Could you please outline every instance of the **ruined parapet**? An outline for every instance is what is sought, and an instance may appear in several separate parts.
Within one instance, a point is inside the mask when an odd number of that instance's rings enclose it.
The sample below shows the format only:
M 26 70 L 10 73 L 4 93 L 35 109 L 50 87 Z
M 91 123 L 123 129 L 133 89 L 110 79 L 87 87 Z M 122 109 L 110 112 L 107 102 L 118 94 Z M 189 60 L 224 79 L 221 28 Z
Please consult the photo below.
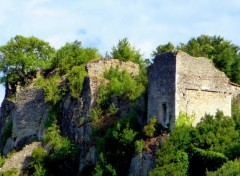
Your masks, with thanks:
M 86 65 L 86 69 L 88 73 L 89 77 L 99 77 L 106 71 L 104 70 L 108 70 L 112 67 L 113 68 L 118 68 L 120 72 L 121 71 L 126 70 L 130 75 L 135 76 L 139 74 L 139 65 L 134 63 L 130 61 L 125 62 L 115 59 L 101 59 L 90 63 Z
M 159 122 L 166 126 L 168 125 L 173 126 L 180 112 L 183 112 L 189 115 L 195 115 L 194 125 L 200 121 L 200 120 L 206 113 L 214 115 L 218 109 L 219 110 L 223 111 L 225 115 L 231 116 L 231 100 L 233 93 L 233 89 L 229 84 L 229 80 L 224 73 L 215 68 L 208 58 L 200 57 L 193 57 L 181 51 L 174 53 L 170 52 L 159 55 L 154 59 L 154 63 L 148 69 L 149 84 L 148 105 L 148 121 L 151 117 L 156 116 Z
M 87 106 L 90 107 L 94 106 L 97 98 L 97 93 L 99 88 L 101 84 L 105 82 L 105 80 L 103 77 L 103 75 L 105 71 L 110 69 L 111 68 L 116 69 L 116 68 L 120 71 L 124 71 L 124 70 L 132 76 L 137 76 L 139 73 L 139 65 L 129 61 L 126 62 L 120 61 L 116 59 L 102 59 L 90 63 L 86 65 L 86 70 L 88 74 L 88 76 L 89 77 L 85 78 L 85 83 L 87 84 L 89 92 L 85 93 L 86 95 L 91 96 L 86 99 L 89 99 L 89 103 L 91 103 Z

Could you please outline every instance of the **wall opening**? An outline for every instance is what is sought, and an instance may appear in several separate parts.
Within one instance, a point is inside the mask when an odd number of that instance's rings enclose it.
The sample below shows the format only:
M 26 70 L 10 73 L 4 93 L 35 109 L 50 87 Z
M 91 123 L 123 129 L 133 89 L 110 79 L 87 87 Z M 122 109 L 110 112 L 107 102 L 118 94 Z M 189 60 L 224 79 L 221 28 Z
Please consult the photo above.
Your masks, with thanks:
M 166 123 L 167 121 L 167 104 L 166 103 L 162 103 L 162 108 L 163 122 Z

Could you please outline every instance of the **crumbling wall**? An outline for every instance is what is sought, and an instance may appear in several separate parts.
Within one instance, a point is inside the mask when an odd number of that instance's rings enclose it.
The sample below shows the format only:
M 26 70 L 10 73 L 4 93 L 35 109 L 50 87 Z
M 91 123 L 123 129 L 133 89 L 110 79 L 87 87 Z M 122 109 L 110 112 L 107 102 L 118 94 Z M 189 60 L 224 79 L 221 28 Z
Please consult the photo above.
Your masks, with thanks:
M 133 76 L 135 76 L 139 74 L 139 65 L 129 61 L 126 62 L 120 61 L 116 59 L 102 59 L 90 63 L 86 65 L 86 70 L 88 74 L 88 78 L 86 78 L 87 83 L 89 86 L 89 92 L 86 94 L 90 96 L 87 98 L 91 101 L 89 101 L 90 104 L 88 105 L 89 107 L 94 106 L 97 98 L 97 91 L 102 83 L 106 80 L 103 79 L 103 75 L 105 71 L 111 69 L 109 68 L 114 68 L 114 69 L 118 68 L 120 72 L 125 70 L 128 73 Z
M 195 114 L 196 118 L 194 124 L 198 123 L 203 116 L 207 113 L 214 115 L 218 109 L 219 110 L 223 111 L 225 115 L 231 116 L 231 100 L 233 93 L 234 95 L 233 87 L 229 85 L 229 80 L 224 73 L 215 68 L 209 59 L 201 57 L 197 58 L 191 56 L 181 51 L 174 53 L 164 53 L 156 57 L 153 64 L 148 69 L 149 86 L 148 99 L 148 120 L 153 116 L 157 117 L 159 122 L 165 125 L 169 122 L 171 127 L 174 125 L 175 121 L 181 111 L 190 115 Z M 238 88 L 234 88 L 237 93 Z
M 195 114 L 195 118 L 194 124 L 198 123 L 200 120 L 206 113 L 209 114 L 215 115 L 216 111 L 219 110 L 223 111 L 225 115 L 231 116 L 231 104 L 232 90 L 229 84 L 229 80 L 224 73 L 215 68 L 209 59 L 201 57 L 197 58 L 191 56 L 181 51 L 178 51 L 176 57 L 177 64 L 176 77 L 177 82 L 176 85 L 176 116 L 182 111 L 190 115 Z
M 135 76 L 139 74 L 139 65 L 129 61 L 126 62 L 120 61 L 116 59 L 102 59 L 90 63 L 86 65 L 86 69 L 88 73 L 89 77 L 99 77 L 106 71 L 104 70 L 108 70 L 112 67 L 113 68 L 117 68 L 121 71 L 126 70 L 130 75 Z
M 148 79 L 149 83 L 148 92 L 148 122 L 153 116 L 157 117 L 159 123 L 161 123 L 165 126 L 169 124 L 173 124 L 175 120 L 174 118 L 175 116 L 175 99 L 176 69 L 176 60 L 175 53 L 165 53 L 163 54 L 158 56 L 154 59 L 154 63 L 148 68 Z

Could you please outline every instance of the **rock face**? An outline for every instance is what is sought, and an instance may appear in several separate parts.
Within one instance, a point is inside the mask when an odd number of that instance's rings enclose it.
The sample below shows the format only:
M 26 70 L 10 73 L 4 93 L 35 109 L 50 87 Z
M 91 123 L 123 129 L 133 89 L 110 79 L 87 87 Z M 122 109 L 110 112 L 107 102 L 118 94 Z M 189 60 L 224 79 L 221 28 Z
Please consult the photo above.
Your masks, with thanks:
M 149 86 L 148 99 L 148 120 L 154 116 L 158 117 L 158 121 L 164 125 L 168 125 L 173 126 L 180 112 L 184 112 L 190 115 L 195 113 L 195 118 L 194 125 L 199 122 L 202 117 L 207 113 L 214 115 L 218 109 L 224 112 L 225 115 L 231 116 L 231 101 L 233 92 L 228 79 L 225 74 L 214 67 L 210 61 L 210 60 L 202 57 L 198 58 L 195 58 L 181 51 L 174 53 L 164 53 L 156 57 L 153 64 L 148 69 Z
M 150 170 L 154 170 L 153 169 L 155 166 L 155 159 L 153 155 L 149 153 L 145 152 L 141 155 L 140 154 L 135 156 L 132 160 L 131 163 L 129 172 L 129 176 L 146 176 L 148 175 Z
M 36 138 L 41 139 L 43 131 L 45 119 L 46 119 L 48 115 L 48 111 L 50 106 L 44 101 L 44 94 L 43 89 L 35 87 L 36 88 L 29 88 L 19 92 L 16 95 L 16 101 L 12 106 L 11 112 L 6 116 L 2 115 L 1 120 L 4 116 L 7 119 L 12 120 L 12 133 L 10 137 L 7 141 L 3 151 L 4 155 L 14 148 L 19 149 L 26 144 L 32 142 Z M 7 111 L 7 109 L 2 110 L 5 114 Z M 3 127 L 8 123 L 4 122 Z
M 131 62 L 122 62 L 118 60 L 110 59 L 103 59 L 105 60 L 100 60 L 90 63 L 86 65 L 86 70 L 88 75 L 84 80 L 82 95 L 77 99 L 72 99 L 70 95 L 67 95 L 65 99 L 61 103 L 60 107 L 61 111 L 60 116 L 60 125 L 63 135 L 67 136 L 78 144 L 80 148 L 80 163 L 79 167 L 80 173 L 86 166 L 95 164 L 97 160 L 96 150 L 90 137 L 92 133 L 92 129 L 91 120 L 89 117 L 89 113 L 91 109 L 95 107 L 98 96 L 98 90 L 101 84 L 107 81 L 103 77 L 103 73 L 111 68 L 117 68 L 121 71 L 126 70 L 130 74 L 134 76 L 139 74 L 139 66 Z

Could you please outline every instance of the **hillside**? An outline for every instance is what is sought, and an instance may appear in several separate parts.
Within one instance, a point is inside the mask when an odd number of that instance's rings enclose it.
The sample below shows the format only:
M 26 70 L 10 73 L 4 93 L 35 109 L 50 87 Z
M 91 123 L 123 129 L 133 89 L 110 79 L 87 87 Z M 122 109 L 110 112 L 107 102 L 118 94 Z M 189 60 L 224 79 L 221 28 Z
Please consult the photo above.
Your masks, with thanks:
M 15 167 L 19 171 L 26 156 L 32 156 L 24 169 L 20 171 L 22 175 L 140 175 L 212 175 L 222 172 L 226 175 L 236 173 L 239 166 L 240 126 L 239 85 L 231 81 L 238 77 L 228 77 L 227 73 L 219 70 L 209 59 L 202 57 L 193 57 L 181 51 L 162 52 L 162 49 L 154 52 L 156 56 L 152 64 L 143 59 L 139 51 L 130 45 L 126 39 L 121 40 L 111 53 L 111 58 L 101 58 L 96 48 L 83 48 L 79 42 L 68 43 L 57 51 L 48 44 L 34 37 L 27 38 L 17 36 L 4 47 L 0 47 L 0 51 L 5 57 L 0 68 L 4 73 L 2 79 L 6 84 L 6 96 L 2 104 L 0 115 L 0 146 L 3 156 L 15 151 L 10 157 L 5 160 L 2 171 Z M 16 51 L 17 57 L 8 52 L 12 47 L 17 48 L 23 48 Z M 234 168 L 224 169 L 230 163 L 234 163 Z M 19 41 L 28 41 L 29 45 L 20 45 Z M 22 62 L 8 62 L 13 58 Z M 1 156 L 0 163 L 4 160 Z M 228 71 L 233 75 L 233 71 Z

